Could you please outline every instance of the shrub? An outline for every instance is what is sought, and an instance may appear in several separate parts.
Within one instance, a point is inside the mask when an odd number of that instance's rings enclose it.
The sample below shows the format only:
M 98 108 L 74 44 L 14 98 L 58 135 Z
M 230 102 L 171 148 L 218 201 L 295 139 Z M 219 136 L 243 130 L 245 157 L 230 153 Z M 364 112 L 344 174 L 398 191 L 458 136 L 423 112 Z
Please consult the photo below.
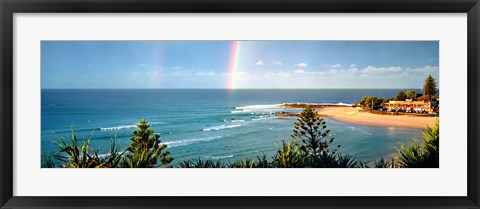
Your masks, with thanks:
M 193 162 L 189 160 L 185 160 L 181 161 L 177 167 L 182 168 L 223 168 L 228 167 L 219 161 L 215 162 L 211 160 L 205 160 L 199 159 Z
M 300 151 L 300 147 L 298 143 L 294 141 L 287 142 L 283 141 L 282 143 L 282 147 L 281 147 L 277 145 L 278 150 L 274 157 L 273 163 L 273 167 L 280 168 L 298 168 L 305 167 L 304 160 L 304 156 Z
M 78 142 L 77 137 L 72 129 L 72 139 L 65 139 L 57 135 L 58 141 L 52 141 L 52 143 L 58 147 L 59 151 L 53 153 L 52 157 L 62 163 L 62 167 L 67 168 L 108 168 L 117 167 L 119 162 L 121 158 L 120 149 L 116 148 L 115 139 L 112 139 L 109 154 L 103 157 L 99 157 L 98 151 L 91 147 L 90 143 L 93 132 L 84 140 L 82 145 L 80 146 Z M 49 162 L 48 162 L 46 166 L 50 166 L 53 161 Z
M 397 149 L 399 156 L 399 166 L 409 168 L 439 168 L 439 126 L 438 122 L 432 127 L 427 126 L 422 133 L 423 138 L 422 139 L 423 144 L 414 141 L 407 145 L 402 145 Z

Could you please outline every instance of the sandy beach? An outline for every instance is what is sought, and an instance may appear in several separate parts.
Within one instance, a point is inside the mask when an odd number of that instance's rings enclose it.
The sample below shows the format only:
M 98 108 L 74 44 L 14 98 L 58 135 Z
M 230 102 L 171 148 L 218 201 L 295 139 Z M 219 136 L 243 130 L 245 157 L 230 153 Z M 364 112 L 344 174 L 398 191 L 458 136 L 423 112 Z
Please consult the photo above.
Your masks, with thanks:
M 361 112 L 361 108 L 357 107 L 341 106 L 325 106 L 321 107 L 314 107 L 318 112 L 320 116 L 326 117 L 342 122 L 363 125 L 378 126 L 397 127 L 420 128 L 424 128 L 428 125 L 433 126 L 438 119 L 438 117 L 425 117 L 410 115 L 387 115 L 375 114 L 367 112 Z

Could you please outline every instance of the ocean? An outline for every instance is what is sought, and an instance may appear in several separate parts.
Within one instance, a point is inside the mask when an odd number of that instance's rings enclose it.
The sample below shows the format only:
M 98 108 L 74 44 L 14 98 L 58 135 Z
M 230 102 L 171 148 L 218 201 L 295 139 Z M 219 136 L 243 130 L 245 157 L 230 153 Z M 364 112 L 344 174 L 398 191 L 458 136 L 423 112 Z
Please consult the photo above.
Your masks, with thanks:
M 260 90 L 196 89 L 49 89 L 42 89 L 41 102 L 41 153 L 51 153 L 57 150 L 50 140 L 56 140 L 56 134 L 70 139 L 72 128 L 80 140 L 92 133 L 92 145 L 99 149 L 99 154 L 107 154 L 111 138 L 115 137 L 119 146 L 127 147 L 136 124 L 143 118 L 147 120 L 162 142 L 168 145 L 168 149 L 174 158 L 173 165 L 187 159 L 207 159 L 229 161 L 249 157 L 254 159 L 263 154 L 271 157 L 284 140 L 289 141 L 296 117 L 279 117 L 274 114 L 280 112 L 299 112 L 301 109 L 284 109 L 278 104 L 287 103 L 352 104 L 366 95 L 381 97 L 393 97 L 400 89 L 312 89 L 308 90 L 288 89 Z M 368 126 L 343 123 L 326 118 L 327 126 L 335 140 L 332 146 L 341 145 L 339 152 L 354 155 L 357 160 L 372 161 L 381 157 L 388 158 L 395 152 L 395 147 L 412 139 L 421 137 L 420 129 L 389 127 Z

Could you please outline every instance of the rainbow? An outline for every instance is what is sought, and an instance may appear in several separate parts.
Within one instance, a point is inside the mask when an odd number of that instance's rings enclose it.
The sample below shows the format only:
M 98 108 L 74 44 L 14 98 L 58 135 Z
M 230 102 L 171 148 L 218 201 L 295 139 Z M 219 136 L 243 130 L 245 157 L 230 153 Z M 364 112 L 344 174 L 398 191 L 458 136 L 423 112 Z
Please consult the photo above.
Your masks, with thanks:
M 228 85 L 228 89 L 233 89 L 235 88 L 235 84 L 237 73 L 239 63 L 240 49 L 240 41 L 233 41 L 231 50 L 229 62 L 229 66 L 228 81 L 227 80 Z

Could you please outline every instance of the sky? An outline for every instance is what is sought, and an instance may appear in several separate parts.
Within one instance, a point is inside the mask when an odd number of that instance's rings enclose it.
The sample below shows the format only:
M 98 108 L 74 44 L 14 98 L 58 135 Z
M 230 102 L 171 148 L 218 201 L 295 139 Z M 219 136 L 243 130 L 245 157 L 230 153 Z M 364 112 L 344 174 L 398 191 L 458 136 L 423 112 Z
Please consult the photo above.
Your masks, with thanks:
M 230 88 L 238 89 L 251 88 L 403 88 L 421 88 L 426 77 L 430 74 L 439 82 L 439 45 L 437 41 L 41 41 L 41 80 L 43 89 L 59 88 L 64 89 L 105 88 Z

